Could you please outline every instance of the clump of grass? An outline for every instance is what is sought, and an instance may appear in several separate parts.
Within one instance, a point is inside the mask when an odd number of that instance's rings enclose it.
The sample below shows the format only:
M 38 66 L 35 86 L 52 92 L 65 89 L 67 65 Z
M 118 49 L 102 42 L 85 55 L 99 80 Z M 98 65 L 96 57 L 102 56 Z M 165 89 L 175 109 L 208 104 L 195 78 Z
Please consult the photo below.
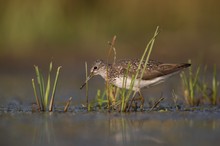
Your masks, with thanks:
M 190 76 L 185 76 L 187 75 L 183 72 L 181 75 L 181 78 L 184 84 L 184 92 L 185 102 L 186 100 L 187 104 L 192 105 L 198 104 L 198 100 L 194 97 L 196 97 L 196 92 L 198 88 L 199 76 L 200 68 L 199 66 L 196 70 L 196 72 L 194 75 L 193 73 L 191 65 L 189 68 L 189 71 L 188 75 Z M 191 64 L 191 60 L 187 61 Z
M 33 78 L 32 80 L 32 84 L 34 92 L 34 93 L 38 107 L 38 110 L 42 111 L 46 111 L 47 107 L 49 111 L 52 111 L 53 107 L 55 94 L 56 90 L 57 83 L 61 66 L 58 67 L 57 70 L 53 85 L 52 85 L 51 78 L 51 74 L 53 67 L 52 61 L 49 66 L 48 76 L 47 79 L 47 83 L 46 83 L 42 74 L 40 71 L 38 66 L 34 66 L 36 74 L 38 89 L 39 93 L 37 93 L 37 89 L 35 84 L 35 80 Z M 48 108 L 48 105 L 49 100 L 50 98 L 50 104 Z M 52 91 L 51 92 L 51 88 L 52 86 Z M 51 95 L 51 98 L 48 97 Z
M 188 77 L 184 71 L 181 75 L 181 77 L 183 84 L 183 88 L 185 100 L 188 105 L 193 106 L 197 106 L 201 104 L 207 104 L 216 105 L 219 99 L 217 99 L 218 93 L 217 95 L 219 83 L 217 79 L 217 75 L 216 66 L 214 66 L 212 80 L 212 84 L 210 87 L 209 82 L 211 81 L 207 81 L 206 76 L 207 67 L 204 67 L 204 71 L 202 75 L 201 71 L 201 67 L 200 66 L 196 68 L 195 73 L 193 71 L 192 66 L 190 66 L 188 72 Z M 191 63 L 191 60 L 189 60 L 189 63 Z

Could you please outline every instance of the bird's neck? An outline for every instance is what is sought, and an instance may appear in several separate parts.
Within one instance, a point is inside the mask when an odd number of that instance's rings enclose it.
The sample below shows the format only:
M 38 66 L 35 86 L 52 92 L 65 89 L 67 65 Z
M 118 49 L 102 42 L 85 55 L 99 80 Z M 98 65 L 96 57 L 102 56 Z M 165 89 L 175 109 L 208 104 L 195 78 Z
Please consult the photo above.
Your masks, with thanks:
M 103 70 L 103 71 L 99 73 L 102 77 L 103 78 L 106 80 L 109 78 L 111 67 L 111 65 L 106 65 Z

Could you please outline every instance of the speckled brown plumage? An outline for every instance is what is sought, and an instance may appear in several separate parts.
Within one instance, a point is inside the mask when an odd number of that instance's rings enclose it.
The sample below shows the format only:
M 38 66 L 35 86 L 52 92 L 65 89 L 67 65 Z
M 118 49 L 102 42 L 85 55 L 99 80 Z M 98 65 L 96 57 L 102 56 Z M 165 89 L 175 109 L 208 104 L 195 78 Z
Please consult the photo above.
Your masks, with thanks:
M 131 77 L 136 75 L 137 73 L 140 60 L 136 59 L 126 59 L 124 60 L 120 60 L 118 61 L 114 64 L 108 64 L 108 65 L 101 60 L 97 60 L 93 65 L 90 71 L 90 75 L 87 80 L 86 82 L 95 75 L 100 75 L 106 80 L 108 79 L 109 82 L 119 87 L 122 87 L 122 80 L 127 73 L 127 79 L 131 80 Z M 144 71 L 144 67 L 145 61 L 141 62 L 141 66 L 137 78 L 136 82 L 137 81 L 141 78 L 141 83 L 135 83 L 133 90 L 138 90 L 141 88 L 157 84 L 158 83 L 162 82 L 167 78 L 178 72 L 183 69 L 190 66 L 190 64 L 186 63 L 177 64 L 165 63 L 160 62 L 153 60 L 149 60 L 145 69 Z M 143 74 L 142 79 L 141 76 L 141 75 L 143 71 Z
M 158 77 L 166 75 L 180 70 L 189 66 L 191 65 L 187 63 L 176 64 L 164 63 L 153 60 L 150 59 L 148 62 L 142 78 L 144 80 L 149 80 Z M 140 61 L 139 59 L 136 59 L 132 60 L 120 60 L 114 64 L 114 66 L 113 67 L 110 63 L 108 66 L 109 70 L 109 75 L 112 76 L 120 76 L 125 74 L 128 72 L 128 76 L 131 77 L 131 76 L 136 74 L 137 72 Z M 143 61 L 141 64 L 141 69 L 137 78 L 140 78 L 144 67 L 145 62 Z M 128 69 L 130 70 L 127 71 L 127 68 Z

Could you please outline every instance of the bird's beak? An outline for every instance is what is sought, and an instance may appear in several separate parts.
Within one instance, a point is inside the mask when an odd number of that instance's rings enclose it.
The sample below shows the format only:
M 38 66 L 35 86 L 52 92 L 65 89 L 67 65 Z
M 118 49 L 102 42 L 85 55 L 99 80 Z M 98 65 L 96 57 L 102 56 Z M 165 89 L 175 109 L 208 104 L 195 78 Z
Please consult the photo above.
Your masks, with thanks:
M 90 79 L 94 76 L 94 73 L 92 71 L 89 76 L 88 76 L 86 80 L 82 85 L 80 88 L 81 89 L 85 86 Z

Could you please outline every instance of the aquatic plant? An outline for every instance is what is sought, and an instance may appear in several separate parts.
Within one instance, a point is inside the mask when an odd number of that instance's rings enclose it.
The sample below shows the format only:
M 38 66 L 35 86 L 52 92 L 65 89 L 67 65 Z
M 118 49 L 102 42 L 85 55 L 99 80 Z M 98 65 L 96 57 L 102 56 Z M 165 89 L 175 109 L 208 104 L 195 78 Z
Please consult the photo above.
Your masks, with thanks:
M 180 75 L 184 86 L 184 94 L 185 100 L 187 103 L 187 104 L 191 105 L 195 105 L 197 101 L 196 102 L 195 95 L 197 90 L 198 84 L 199 78 L 198 80 L 200 69 L 200 68 L 199 66 L 196 70 L 196 72 L 197 73 L 193 74 L 192 67 L 191 65 L 188 70 L 188 77 L 183 71 Z M 187 61 L 191 64 L 191 60 Z
M 47 84 L 46 82 L 45 84 L 44 78 L 41 72 L 40 71 L 38 66 L 34 66 L 36 74 L 38 89 L 39 93 L 37 95 L 37 90 L 36 88 L 35 81 L 36 80 L 32 79 L 32 84 L 34 92 L 34 93 L 38 107 L 39 110 L 44 111 L 48 108 L 48 110 L 52 112 L 54 100 L 56 89 L 58 79 L 61 66 L 58 67 L 57 70 L 54 81 L 53 86 L 52 86 L 51 79 L 51 74 L 53 67 L 52 61 L 49 66 L 49 70 L 47 80 Z M 49 107 L 48 107 L 49 97 L 50 93 L 51 95 L 50 102 Z M 52 92 L 51 90 L 51 86 L 52 88 Z M 46 86 L 44 85 L 46 84 Z
M 216 105 L 218 100 L 217 98 L 218 94 L 218 89 L 219 83 L 217 79 L 217 75 L 216 66 L 214 66 L 212 80 L 212 85 L 210 86 L 209 82 L 210 82 L 206 77 L 207 66 L 205 66 L 202 73 L 201 72 L 201 66 L 197 67 L 195 73 L 193 71 L 192 67 L 189 67 L 188 73 L 188 77 L 184 72 L 180 74 L 183 84 L 183 88 L 185 100 L 188 105 L 193 106 L 197 106 L 200 104 L 207 104 Z M 191 63 L 191 60 L 189 60 L 189 63 Z

